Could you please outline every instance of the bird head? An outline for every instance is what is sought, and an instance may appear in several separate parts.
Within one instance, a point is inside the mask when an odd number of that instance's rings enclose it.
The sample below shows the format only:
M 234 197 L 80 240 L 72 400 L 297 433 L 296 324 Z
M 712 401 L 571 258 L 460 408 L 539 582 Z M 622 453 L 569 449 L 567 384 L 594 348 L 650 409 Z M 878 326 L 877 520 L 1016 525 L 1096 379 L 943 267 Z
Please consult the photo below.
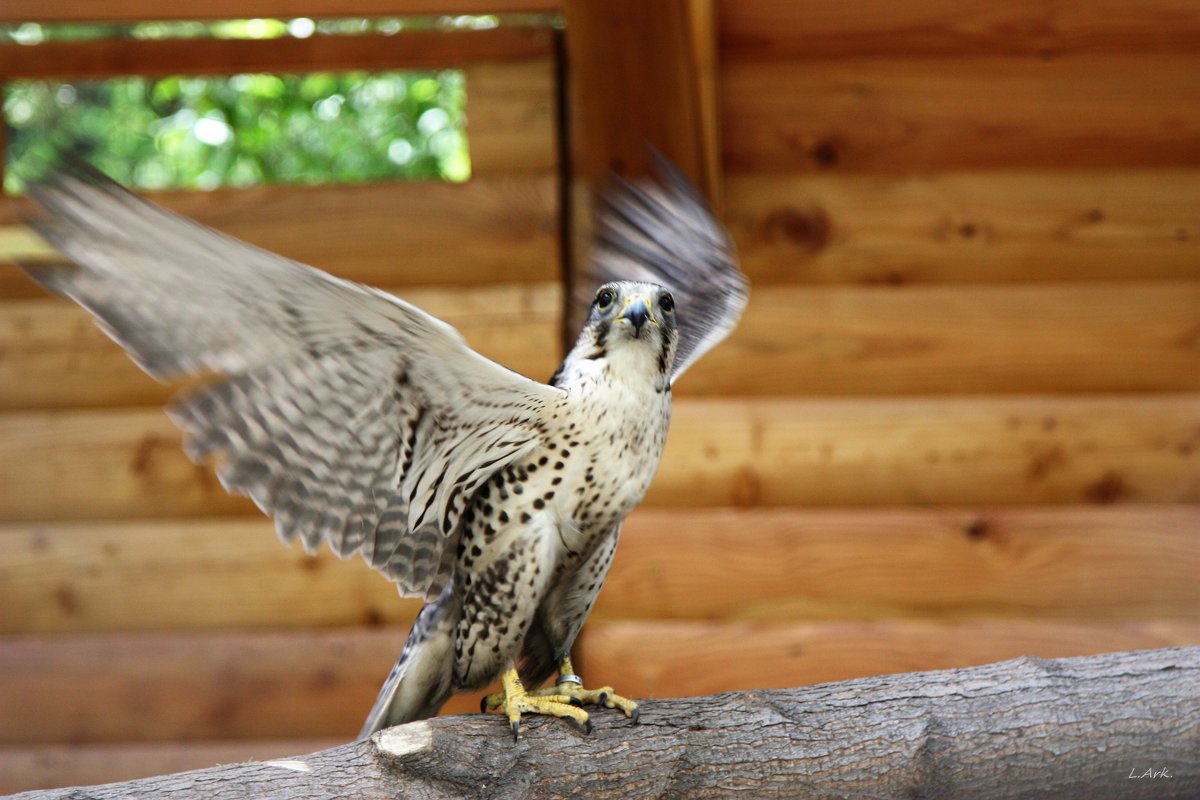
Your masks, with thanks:
M 674 300 L 670 291 L 658 284 L 629 281 L 615 281 L 603 284 L 596 292 L 584 327 L 568 361 L 603 361 L 624 378 L 635 372 L 655 379 L 656 386 L 669 384 L 678 337 Z

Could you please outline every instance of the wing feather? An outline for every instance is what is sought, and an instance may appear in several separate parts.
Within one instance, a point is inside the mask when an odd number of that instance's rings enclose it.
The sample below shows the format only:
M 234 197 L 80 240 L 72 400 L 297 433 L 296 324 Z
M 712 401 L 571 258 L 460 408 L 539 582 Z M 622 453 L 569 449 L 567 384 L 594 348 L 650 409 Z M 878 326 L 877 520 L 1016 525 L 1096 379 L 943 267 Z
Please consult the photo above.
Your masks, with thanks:
M 586 268 L 586 279 L 576 287 L 575 306 L 587 309 L 598 286 L 613 280 L 632 280 L 652 282 L 667 287 L 675 297 L 679 338 L 672 378 L 672 383 L 694 362 L 728 335 L 738 322 L 748 300 L 748 282 L 738 266 L 733 245 L 721 224 L 715 219 L 698 192 L 682 174 L 662 156 L 658 157 L 658 180 L 625 181 L 615 177 L 613 189 L 600 195 L 592 253 Z
M 79 267 L 27 266 L 26 271 L 42 285 L 85 306 L 146 372 L 158 378 L 215 373 L 220 376 L 186 392 L 173 403 L 169 413 L 184 431 L 187 451 L 194 460 L 216 460 L 219 478 L 228 490 L 249 496 L 274 519 L 284 540 L 300 539 L 310 551 L 324 541 L 342 557 L 359 551 L 369 564 L 395 580 L 404 594 L 438 594 L 447 577 L 446 552 L 469 492 L 535 445 L 542 429 L 541 410 L 562 398 L 560 391 L 507 370 L 470 349 L 453 327 L 384 292 L 343 280 L 231 238 L 144 201 L 87 167 L 70 163 L 30 190 L 43 212 L 30 220 L 37 231 Z

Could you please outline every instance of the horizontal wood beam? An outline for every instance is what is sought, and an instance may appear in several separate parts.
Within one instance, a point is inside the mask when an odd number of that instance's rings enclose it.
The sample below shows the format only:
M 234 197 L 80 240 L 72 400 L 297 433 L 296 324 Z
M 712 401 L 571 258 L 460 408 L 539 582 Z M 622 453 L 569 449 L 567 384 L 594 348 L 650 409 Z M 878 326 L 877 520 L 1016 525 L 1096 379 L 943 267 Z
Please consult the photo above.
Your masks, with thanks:
M 77 637 L 15 637 L 0 643 L 0 745 L 82 742 L 314 738 L 351 739 L 357 732 L 405 639 L 406 627 L 371 630 L 133 635 Z M 478 712 L 479 696 L 461 695 L 450 701 L 443 713 Z
M 310 557 L 301 547 L 282 544 L 265 516 L 216 520 L 133 521 L 50 524 L 6 524 L 0 527 L 0 601 L 7 610 L 0 620 L 0 633 L 11 634 L 314 628 L 395 625 L 404 628 L 411 625 L 422 605 L 418 599 L 400 599 L 393 584 L 356 557 L 343 562 L 325 548 Z
M 577 648 L 579 673 L 620 686 L 620 691 L 635 697 L 676 697 L 736 689 L 766 689 L 815 684 L 914 670 L 962 668 L 1020 656 L 1059 658 L 1122 650 L 1200 645 L 1200 623 L 1159 620 L 1128 621 L 1120 625 L 1090 622 L 975 619 L 959 621 L 900 620 L 818 622 L 783 624 L 744 622 L 599 622 L 589 625 Z
M 890 400 L 682 400 L 676 405 L 663 463 L 647 497 L 648 504 L 681 507 L 809 505 L 816 507 L 849 506 L 1101 503 L 1191 503 L 1200 501 L 1198 395 L 1192 394 L 1106 397 L 918 398 Z M 159 409 L 9 414 L 0 417 L 0 520 L 123 519 L 255 514 L 248 500 L 226 496 L 209 467 L 192 464 L 179 449 L 179 433 Z
M 480 175 L 463 184 L 436 182 L 396 182 L 351 186 L 268 186 L 200 192 L 172 192 L 149 195 L 165 207 L 248 242 L 354 281 L 412 291 L 414 286 L 467 286 L 481 284 L 542 283 L 558 280 L 555 179 L 548 170 Z M 14 259 L 57 260 L 57 254 L 19 223 L 22 202 L 0 202 L 0 299 L 45 298 L 45 293 L 14 265 Z
M 0 79 L 99 79 L 117 76 L 220 75 L 263 72 L 276 73 L 359 70 L 420 70 L 450 68 L 475 63 L 548 57 L 552 51 L 552 33 L 546 28 L 504 27 L 486 30 L 414 31 L 394 35 L 324 36 L 256 40 L 216 39 L 147 40 L 103 39 L 67 42 L 48 42 L 33 46 L 0 46 Z
M 1200 254 L 1200 227 L 1191 211 L 1200 205 L 1200 169 L 1165 170 L 945 172 L 927 176 L 728 174 L 726 181 L 726 221 L 757 294 L 769 285 L 1022 283 L 1193 279 Z M 503 280 L 506 267 L 515 279 L 556 277 L 556 181 L 549 166 L 520 172 L 503 168 L 506 158 L 530 163 L 552 155 L 549 109 L 538 111 L 532 94 L 524 101 L 505 102 L 496 75 L 474 99 L 483 118 L 472 117 L 472 149 L 488 151 L 483 163 L 476 156 L 472 181 L 462 184 L 396 182 L 370 186 L 284 187 L 151 194 L 153 200 L 260 245 L 376 285 L 471 282 L 475 258 L 487 266 L 480 280 Z M 19 224 L 19 201 L 0 201 L 0 298 L 42 295 L 7 263 L 15 256 L 48 258 L 49 249 Z M 538 146 L 519 153 L 515 137 L 532 113 Z M 453 241 L 456 269 L 445 269 L 446 241 Z M 394 252 L 405 251 L 403 269 L 394 268 Z
M 215 739 L 352 738 L 402 645 L 405 629 L 347 631 L 18 637 L 0 640 L 0 745 L 133 741 L 210 741 Z M 1092 654 L 1120 648 L 1136 649 L 1200 644 L 1200 623 L 1143 619 L 1122 624 L 1010 620 L 942 622 L 891 620 L 870 622 L 819 622 L 796 624 L 630 622 L 589 624 L 577 645 L 581 675 L 641 698 L 796 685 L 907 670 L 958 667 L 1025 655 L 1045 657 Z M 443 713 L 477 713 L 481 692 L 455 696 Z M 504 720 L 489 718 L 504 731 Z
M 769 283 L 842 284 L 968 283 L 1172 279 L 1191 279 L 1200 250 L 1200 230 L 1189 211 L 1200 203 L 1200 175 L 1195 170 L 1062 173 L 946 173 L 925 178 L 888 179 L 876 176 L 729 176 L 727 221 L 757 291 Z M 477 250 L 494 253 L 488 263 L 498 279 L 506 262 L 517 277 L 537 266 L 533 274 L 552 278 L 555 189 L 551 174 L 479 174 L 467 184 L 403 183 L 353 187 L 282 187 L 156 194 L 152 198 L 189 216 L 293 257 L 344 271 L 355 279 L 400 286 L 410 274 L 413 282 L 455 282 L 460 272 L 442 269 L 437 237 L 455 242 L 455 253 L 466 265 Z M 4 261 L 15 256 L 44 257 L 51 251 L 18 224 L 18 202 L 0 203 L 0 297 L 40 295 Z M 404 271 L 391 269 L 389 255 L 408 243 Z M 482 127 L 475 144 L 499 143 L 500 133 Z M 450 224 L 473 235 L 451 238 Z M 370 228 L 371 237 L 337 232 Z M 529 251 L 529 240 L 543 241 L 540 249 Z
M 890 400 L 693 400 L 676 404 L 663 464 L 646 498 L 650 504 L 675 506 L 766 505 L 844 506 L 1149 502 L 1195 502 L 1200 499 L 1200 428 L 1200 396 L 1195 394 L 1106 397 L 918 398 Z
M 1200 621 L 1200 511 L 1194 506 L 1117 506 L 1101 508 L 1063 506 L 1039 508 L 820 510 L 789 508 L 744 511 L 641 509 L 626 522 L 614 565 L 594 613 L 593 620 L 706 620 L 778 622 L 848 619 L 956 619 L 979 618 L 1070 619 L 1114 623 L 1145 618 Z M 127 521 L 71 523 L 8 523 L 0 527 L 0 633 L 9 635 L 171 630 L 216 630 L 412 624 L 421 602 L 397 599 L 393 586 L 355 557 L 343 562 L 324 549 L 312 557 L 278 542 L 269 519 L 237 518 L 226 520 Z
M 709 395 L 780 396 L 808 395 L 1049 394 L 1200 390 L 1200 280 L 1134 283 L 880 287 L 756 288 L 737 330 L 678 383 L 679 396 Z
M 766 283 L 869 284 L 1039 282 L 1106 280 L 1195 279 L 1200 255 L 1200 224 L 1194 212 L 1200 205 L 1200 168 L 1155 170 L 1118 169 L 942 171 L 919 175 L 730 172 L 725 176 L 726 222 L 737 244 L 741 261 L 757 292 Z
M 49 23 L 60 22 L 130 22 L 154 20 L 184 20 L 266 18 L 391 16 L 480 15 L 510 13 L 558 13 L 562 4 L 557 0 L 212 0 L 201 5 L 162 4 L 145 0 L 112 0 L 100 4 L 84 0 L 7 0 L 0 8 L 0 22 L 17 23 L 32 21 Z
M 950 5 L 936 0 L 910 0 L 901 4 L 887 0 L 861 0 L 849 6 L 790 2 L 786 0 L 722 0 L 718 4 L 722 60 L 764 60 L 777 59 L 846 58 L 901 55 L 977 56 L 1005 53 L 1044 56 L 1081 52 L 1167 51 L 1194 51 L 1200 42 L 1200 14 L 1192 0 L 1144 0 L 1134 5 L 1120 0 L 1067 0 L 1050 4 L 999 4 L 986 0 L 965 0 Z
M 938 58 L 889 58 L 805 61 L 802 68 L 790 62 L 728 62 L 721 67 L 720 94 L 724 163 L 726 170 L 771 173 L 826 171 L 903 174 L 946 169 L 1193 167 L 1200 165 L 1200 82 L 1193 79 L 1200 69 L 1200 50 L 1163 54 L 1071 54 L 1048 58 L 1034 56 Z
M 678 386 L 679 396 L 883 395 L 1068 393 L 1200 390 L 1200 350 L 1193 345 L 1200 324 L 1200 282 L 1131 282 L 1122 284 L 878 287 L 767 287 L 754 290 L 747 313 L 730 340 L 699 363 Z M 0 410 L 161 405 L 177 387 L 160 385 L 145 377 L 80 308 L 50 299 L 0 302 Z M 392 291 L 457 327 L 474 348 L 517 371 L 543 381 L 557 367 L 556 343 L 562 294 L 556 283 L 530 283 L 437 289 L 396 286 Z
M 951 508 L 695 510 L 638 509 L 625 524 L 616 558 L 592 618 L 604 620 L 733 620 L 781 622 L 821 619 L 992 618 L 1111 620 L 1160 617 L 1200 622 L 1200 506 L 1062 506 L 1030 508 Z
M 57 298 L 40 300 L 11 300 L 0 303 L 0 410 L 161 405 L 183 384 L 161 384 L 146 376 L 82 309 Z M 554 345 L 557 340 L 562 292 L 558 283 L 540 282 L 521 284 L 490 284 L 449 289 L 393 288 L 393 292 L 453 325 L 476 350 L 509 368 L 540 380 L 547 380 L 559 364 Z

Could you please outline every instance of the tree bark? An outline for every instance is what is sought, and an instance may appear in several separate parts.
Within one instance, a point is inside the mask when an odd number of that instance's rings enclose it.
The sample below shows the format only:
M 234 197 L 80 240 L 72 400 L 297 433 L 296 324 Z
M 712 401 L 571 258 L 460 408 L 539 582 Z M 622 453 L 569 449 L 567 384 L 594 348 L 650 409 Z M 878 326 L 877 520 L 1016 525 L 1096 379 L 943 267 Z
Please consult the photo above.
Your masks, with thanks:
M 371 739 L 292 759 L 226 766 L 99 787 L 30 792 L 15 796 L 25 800 L 131 798 L 331 798 L 586 797 L 590 800 L 670 797 L 941 798 L 1192 798 L 1200 796 L 1200 646 L 1051 660 L 1024 658 L 973 668 L 882 676 L 787 690 L 745 692 L 644 702 L 637 726 L 612 710 L 594 713 L 595 731 L 589 736 L 563 720 L 528 719 L 516 744 L 502 718 L 495 716 L 444 717 L 385 730 Z

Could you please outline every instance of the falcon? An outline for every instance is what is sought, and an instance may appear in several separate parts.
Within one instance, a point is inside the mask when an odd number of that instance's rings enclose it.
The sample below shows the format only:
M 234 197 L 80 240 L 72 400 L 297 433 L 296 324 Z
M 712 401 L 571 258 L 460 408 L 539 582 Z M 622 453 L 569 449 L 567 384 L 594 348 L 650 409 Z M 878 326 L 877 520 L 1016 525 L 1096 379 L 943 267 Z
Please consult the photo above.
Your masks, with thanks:
M 68 159 L 29 188 L 40 211 L 30 217 L 35 230 L 77 266 L 24 265 L 34 281 L 84 306 L 147 373 L 161 380 L 198 375 L 208 377 L 174 399 L 168 413 L 183 430 L 186 452 L 197 461 L 212 461 L 226 490 L 248 496 L 274 520 L 278 535 L 313 552 L 324 542 L 343 559 L 355 553 L 394 582 L 402 596 L 421 596 L 426 602 L 359 735 L 364 739 L 381 728 L 432 716 L 454 692 L 478 690 L 500 677 L 502 690 L 483 699 L 482 709 L 503 711 L 516 738 L 523 713 L 566 717 L 591 730 L 585 704 L 615 708 L 637 721 L 638 705 L 607 686 L 587 690 L 571 665 L 570 650 L 609 570 L 624 518 L 639 504 L 658 466 L 666 437 L 674 380 L 733 329 L 747 301 L 747 282 L 737 266 L 730 241 L 689 183 L 663 159 L 656 180 L 619 181 L 600 198 L 588 267 L 590 304 L 578 339 L 548 384 L 519 375 L 474 352 L 452 327 L 398 298 L 259 249 L 148 203 L 84 164 Z

